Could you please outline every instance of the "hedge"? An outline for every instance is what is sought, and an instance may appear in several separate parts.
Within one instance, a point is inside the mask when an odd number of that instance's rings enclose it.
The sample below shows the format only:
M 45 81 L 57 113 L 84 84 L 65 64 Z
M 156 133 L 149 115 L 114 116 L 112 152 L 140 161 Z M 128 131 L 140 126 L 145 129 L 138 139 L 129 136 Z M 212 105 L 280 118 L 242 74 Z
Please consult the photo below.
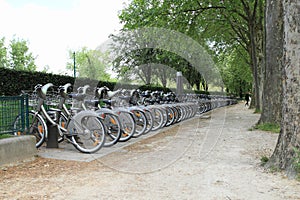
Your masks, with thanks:
M 27 91 L 33 91 L 35 85 L 40 84 L 52 83 L 56 86 L 63 85 L 67 83 L 70 83 L 75 86 L 74 90 L 76 90 L 76 87 L 83 86 L 87 83 L 93 87 L 97 86 L 98 87 L 106 86 L 112 90 L 118 88 L 134 89 L 149 90 L 155 91 L 155 90 L 167 92 L 176 90 L 175 88 L 171 89 L 157 86 L 149 85 L 135 85 L 123 83 L 119 83 L 102 81 L 94 80 L 87 78 L 76 78 L 76 82 L 74 77 L 54 74 L 45 73 L 41 72 L 31 72 L 25 71 L 15 70 L 4 68 L 0 68 L 0 96 L 11 96 L 20 95 L 22 90 Z

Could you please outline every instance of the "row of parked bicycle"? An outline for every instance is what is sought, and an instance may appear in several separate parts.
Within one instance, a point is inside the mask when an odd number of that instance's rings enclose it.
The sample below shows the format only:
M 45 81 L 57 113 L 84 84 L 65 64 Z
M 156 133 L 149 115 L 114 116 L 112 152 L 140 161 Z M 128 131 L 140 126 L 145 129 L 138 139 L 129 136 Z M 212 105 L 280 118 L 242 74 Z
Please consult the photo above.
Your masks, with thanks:
M 93 89 L 88 85 L 77 88 L 77 93 L 69 93 L 70 89 L 72 85 L 68 83 L 53 90 L 55 88 L 52 83 L 42 85 L 36 85 L 29 102 L 33 109 L 29 112 L 28 119 L 22 115 L 18 115 L 14 123 L 15 135 L 23 134 L 19 127 L 26 121 L 29 123 L 26 132 L 36 136 L 36 148 L 40 148 L 48 138 L 48 126 L 55 127 L 58 133 L 58 142 L 66 140 L 82 153 L 95 153 L 103 147 L 108 147 L 114 145 L 118 142 L 124 142 L 128 140 L 171 125 L 195 116 L 198 113 L 203 113 L 215 108 L 236 103 L 235 99 L 219 96 L 183 95 L 178 97 L 172 92 L 168 93 L 145 91 L 120 89 L 113 91 L 106 87 L 95 88 L 91 94 L 86 91 Z M 52 95 L 48 95 L 51 89 Z M 55 90 L 55 95 L 52 94 Z

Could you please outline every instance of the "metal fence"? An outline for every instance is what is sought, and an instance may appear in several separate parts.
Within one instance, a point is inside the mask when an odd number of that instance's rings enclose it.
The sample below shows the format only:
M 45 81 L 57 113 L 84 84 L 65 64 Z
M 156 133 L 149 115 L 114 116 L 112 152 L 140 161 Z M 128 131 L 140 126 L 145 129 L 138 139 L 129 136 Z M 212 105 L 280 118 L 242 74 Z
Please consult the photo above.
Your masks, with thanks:
M 10 134 L 14 133 L 25 134 L 29 123 L 28 114 L 28 96 L 26 95 L 22 95 L 20 96 L 1 96 L 0 99 L 0 134 Z

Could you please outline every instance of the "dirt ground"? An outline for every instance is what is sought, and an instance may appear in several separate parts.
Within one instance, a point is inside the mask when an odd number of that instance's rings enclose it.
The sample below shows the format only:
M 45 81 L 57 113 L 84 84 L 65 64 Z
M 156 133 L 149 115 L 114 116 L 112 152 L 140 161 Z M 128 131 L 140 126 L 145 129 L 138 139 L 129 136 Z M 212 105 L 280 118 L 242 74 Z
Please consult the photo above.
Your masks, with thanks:
M 217 109 L 202 117 L 197 117 L 160 132 L 154 136 L 125 147 L 91 162 L 82 162 L 50 159 L 38 157 L 33 161 L 23 163 L 13 166 L 0 167 L 0 199 L 95 199 L 204 199 L 213 200 L 262 199 L 266 200 L 287 199 L 300 199 L 300 182 L 287 179 L 281 172 L 270 172 L 262 167 L 260 159 L 264 156 L 270 156 L 275 146 L 278 134 L 259 131 L 250 131 L 251 127 L 258 121 L 259 115 L 253 114 L 253 110 L 246 109 L 242 103 L 231 107 Z

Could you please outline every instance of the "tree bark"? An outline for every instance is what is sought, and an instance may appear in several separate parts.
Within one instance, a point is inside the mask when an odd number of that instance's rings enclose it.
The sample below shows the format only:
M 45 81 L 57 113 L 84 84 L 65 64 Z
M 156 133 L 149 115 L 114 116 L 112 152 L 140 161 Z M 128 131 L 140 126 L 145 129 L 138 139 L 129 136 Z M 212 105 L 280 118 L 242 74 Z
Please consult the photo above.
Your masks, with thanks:
M 266 67 L 264 77 L 263 100 L 262 112 L 261 117 L 259 123 L 273 123 L 280 124 L 281 119 L 282 105 L 282 70 L 283 48 L 283 9 L 281 0 L 267 0 L 266 17 Z
M 300 85 L 300 45 L 299 41 L 300 35 L 300 2 L 297 0 L 277 0 L 282 2 L 283 8 L 284 36 L 283 53 L 284 57 L 283 62 L 284 69 L 283 92 L 283 100 L 282 119 L 281 130 L 275 150 L 269 161 L 268 165 L 277 167 L 286 171 L 289 176 L 295 177 L 296 173 L 294 162 L 294 159 L 297 154 L 295 153 L 295 149 L 299 150 L 300 142 L 300 111 L 299 113 L 300 97 L 299 91 Z

